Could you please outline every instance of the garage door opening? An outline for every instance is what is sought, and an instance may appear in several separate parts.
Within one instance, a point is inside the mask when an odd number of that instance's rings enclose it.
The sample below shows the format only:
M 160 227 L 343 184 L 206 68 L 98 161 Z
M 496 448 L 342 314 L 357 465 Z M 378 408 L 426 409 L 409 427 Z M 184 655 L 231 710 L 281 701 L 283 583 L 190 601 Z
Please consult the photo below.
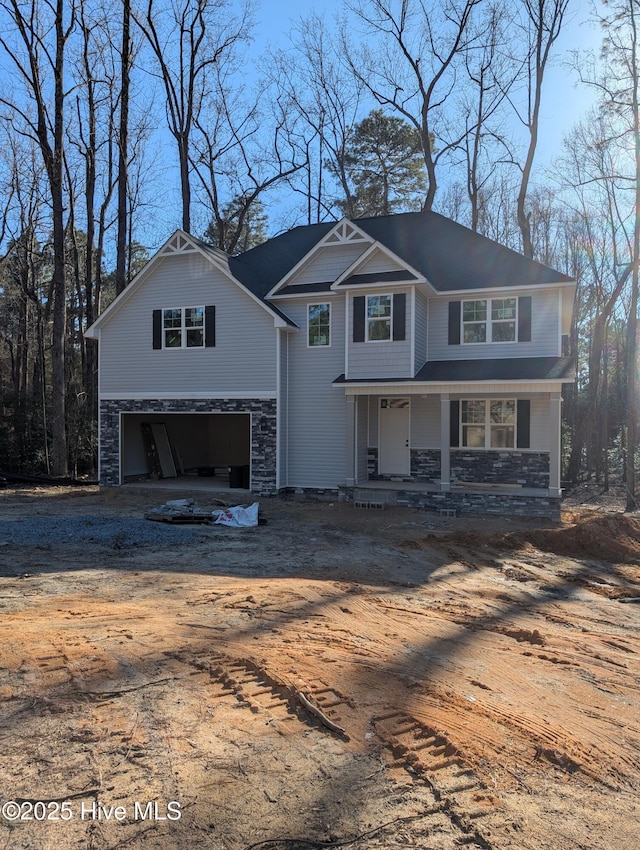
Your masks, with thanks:
M 121 418 L 121 483 L 159 479 L 176 481 L 197 478 L 199 483 L 211 482 L 212 488 L 237 488 L 250 489 L 250 468 L 251 444 L 250 415 L 240 413 L 122 413 Z

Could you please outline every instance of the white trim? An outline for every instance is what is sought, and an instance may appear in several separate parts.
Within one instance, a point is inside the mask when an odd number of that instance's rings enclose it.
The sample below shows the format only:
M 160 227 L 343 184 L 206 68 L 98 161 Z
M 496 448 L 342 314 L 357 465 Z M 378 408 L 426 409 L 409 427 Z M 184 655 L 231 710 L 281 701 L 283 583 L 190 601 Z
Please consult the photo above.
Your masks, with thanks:
M 410 346 L 410 373 L 413 377 L 416 373 L 416 292 L 416 287 L 412 285 L 410 292 L 410 329 L 411 335 Z
M 104 393 L 99 396 L 100 401 L 118 400 L 127 401 L 171 400 L 208 399 L 214 400 L 233 399 L 268 400 L 277 399 L 277 390 L 272 391 L 219 392 L 197 393 L 193 392 L 171 393 L 162 392 L 156 393 Z M 168 412 L 187 413 L 192 411 L 170 411 Z M 128 412 L 138 412 L 136 411 L 124 411 Z
M 349 377 L 349 358 L 350 336 L 352 325 L 352 315 L 350 324 L 350 307 L 352 304 L 352 299 L 349 298 L 349 292 L 344 292 L 345 304 L 345 310 L 344 308 L 345 321 L 345 377 Z
M 530 393 L 547 393 L 551 391 L 560 392 L 563 384 L 572 382 L 547 379 L 536 381 L 525 380 L 515 381 L 495 381 L 482 383 L 464 382 L 455 383 L 447 382 L 431 382 L 399 381 L 391 383 L 379 383 L 355 382 L 332 384 L 337 388 L 344 388 L 346 395 L 359 395 L 363 394 L 382 395 L 428 395 L 441 393 L 460 394 L 474 393 L 479 394 L 511 392 L 522 392 L 524 387 Z
M 286 301 L 290 299 L 298 299 L 318 297 L 334 298 L 341 293 L 329 290 L 316 291 L 311 291 L 279 294 L 279 293 L 272 296 L 265 296 L 271 301 Z
M 563 329 L 562 325 L 563 317 L 563 292 L 559 289 L 558 296 L 558 357 L 562 356 L 562 343 Z
M 516 284 L 504 286 L 480 287 L 470 289 L 456 290 L 437 290 L 438 296 L 449 297 L 466 297 L 466 300 L 478 300 L 473 298 L 473 293 L 501 293 L 515 291 L 530 294 L 542 289 L 554 289 L 558 287 L 576 287 L 576 280 L 544 284 Z
M 332 347 L 332 342 L 331 313 L 331 302 L 323 301 L 309 301 L 306 306 L 306 345 L 307 349 L 320 350 L 330 350 Z M 329 309 L 329 340 L 327 344 L 319 344 L 311 345 L 309 341 L 309 308 L 313 306 L 327 306 Z

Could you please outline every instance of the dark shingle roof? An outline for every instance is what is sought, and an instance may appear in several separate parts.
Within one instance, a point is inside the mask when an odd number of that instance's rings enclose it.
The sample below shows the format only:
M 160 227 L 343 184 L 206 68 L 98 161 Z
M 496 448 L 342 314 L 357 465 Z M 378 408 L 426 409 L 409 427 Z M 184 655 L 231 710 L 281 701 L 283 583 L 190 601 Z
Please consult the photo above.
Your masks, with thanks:
M 335 222 L 320 224 L 297 227 L 239 255 L 229 259 L 229 268 L 236 278 L 262 299 L 337 223 Z
M 425 276 L 438 291 L 445 292 L 453 290 L 565 282 L 571 282 L 571 278 L 547 267 L 470 230 L 463 226 L 433 211 L 416 213 L 407 213 L 384 217 L 356 220 L 356 224 L 369 235 L 383 244 Z
M 372 382 L 391 383 L 395 381 L 434 382 L 467 382 L 484 381 L 545 380 L 574 381 L 575 361 L 569 357 L 534 357 L 528 358 L 457 360 L 435 361 L 427 362 L 418 372 L 414 378 L 400 378 L 392 379 L 382 378 L 371 381 L 367 379 L 345 379 L 344 375 L 339 376 L 333 383 Z
M 435 212 L 427 211 L 361 219 L 355 222 L 364 232 L 388 248 L 424 276 L 439 292 L 494 287 L 502 287 L 571 282 L 570 278 L 472 231 Z M 229 258 L 229 267 L 232 273 L 261 299 L 335 226 L 336 222 L 297 227 L 238 256 Z M 357 274 L 349 282 L 367 282 Z

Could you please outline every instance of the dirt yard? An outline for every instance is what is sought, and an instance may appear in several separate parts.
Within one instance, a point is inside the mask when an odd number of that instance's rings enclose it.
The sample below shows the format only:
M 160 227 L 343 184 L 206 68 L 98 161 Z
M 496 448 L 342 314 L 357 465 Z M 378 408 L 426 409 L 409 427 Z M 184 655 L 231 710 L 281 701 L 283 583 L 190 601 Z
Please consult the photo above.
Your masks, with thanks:
M 404 509 L 362 510 L 339 504 L 265 500 L 260 505 L 267 524 L 243 531 L 216 526 L 167 527 L 144 520 L 145 511 L 181 493 L 81 490 L 3 490 L 0 501 L 0 849 L 112 850 L 116 849 L 298 850 L 329 847 L 516 850 L 638 850 L 640 817 L 640 519 L 598 508 L 574 508 L 561 528 L 507 520 L 451 519 Z M 137 520 L 141 542 L 118 530 L 122 518 Z

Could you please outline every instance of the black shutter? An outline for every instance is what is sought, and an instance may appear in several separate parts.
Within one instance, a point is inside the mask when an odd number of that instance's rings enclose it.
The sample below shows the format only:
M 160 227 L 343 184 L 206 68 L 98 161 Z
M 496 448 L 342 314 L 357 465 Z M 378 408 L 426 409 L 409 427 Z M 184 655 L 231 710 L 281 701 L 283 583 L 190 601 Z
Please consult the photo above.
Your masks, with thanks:
M 393 340 L 405 340 L 405 325 L 406 303 L 406 294 L 402 293 L 393 294 Z
M 523 296 L 518 299 L 518 342 L 531 341 L 532 296 Z
M 365 342 L 365 296 L 356 296 L 353 300 L 353 342 Z
M 449 302 L 449 317 L 448 340 L 448 345 L 459 345 L 461 336 L 460 332 L 461 320 L 461 302 L 457 301 Z
M 153 349 L 162 349 L 162 310 L 158 309 L 153 310 Z
M 530 399 L 519 399 L 517 402 L 517 435 L 516 448 L 530 448 Z
M 450 447 L 460 447 L 460 429 L 459 418 L 460 402 L 457 400 L 450 400 Z
M 205 306 L 205 347 L 215 347 L 216 342 L 215 325 L 215 306 Z

